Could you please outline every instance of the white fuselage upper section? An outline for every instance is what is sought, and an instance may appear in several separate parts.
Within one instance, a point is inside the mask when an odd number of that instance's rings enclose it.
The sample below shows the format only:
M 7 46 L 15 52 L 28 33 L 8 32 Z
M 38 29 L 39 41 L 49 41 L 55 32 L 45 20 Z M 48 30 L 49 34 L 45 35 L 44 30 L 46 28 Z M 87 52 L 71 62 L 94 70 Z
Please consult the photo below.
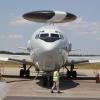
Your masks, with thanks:
M 31 39 L 28 43 L 28 49 L 30 52 L 31 57 L 36 66 L 37 67 L 41 70 L 46 71 L 52 71 L 58 69 L 60 69 L 63 64 L 67 61 L 68 57 L 69 48 L 69 44 L 68 40 L 65 39 L 63 35 L 62 30 L 61 32 L 58 28 L 47 26 L 45 27 L 43 27 L 39 29 L 33 34 Z

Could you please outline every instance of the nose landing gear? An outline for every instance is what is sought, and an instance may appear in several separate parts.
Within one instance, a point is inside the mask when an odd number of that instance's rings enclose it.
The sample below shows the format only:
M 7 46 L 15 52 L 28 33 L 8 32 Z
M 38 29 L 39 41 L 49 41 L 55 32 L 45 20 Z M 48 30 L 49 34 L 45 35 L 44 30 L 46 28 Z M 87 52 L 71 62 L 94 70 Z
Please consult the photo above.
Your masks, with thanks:
M 42 86 L 45 87 L 51 87 L 53 84 L 53 76 L 51 75 L 46 74 L 42 76 Z

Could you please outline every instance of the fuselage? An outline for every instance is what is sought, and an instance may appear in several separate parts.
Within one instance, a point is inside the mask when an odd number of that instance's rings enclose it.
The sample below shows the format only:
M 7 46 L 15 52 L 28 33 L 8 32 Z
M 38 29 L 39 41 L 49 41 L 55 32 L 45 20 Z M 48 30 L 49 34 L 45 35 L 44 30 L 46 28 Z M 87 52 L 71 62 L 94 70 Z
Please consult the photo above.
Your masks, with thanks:
M 32 59 L 34 64 L 35 64 L 37 68 L 43 71 L 53 71 L 57 69 L 60 69 L 63 64 L 67 61 L 68 57 L 68 53 L 70 50 L 70 45 L 69 41 L 65 38 L 64 39 L 63 32 L 57 28 L 53 26 L 52 27 L 50 26 L 46 26 L 44 27 L 43 27 L 39 29 L 35 32 L 34 33 L 32 36 L 31 40 L 28 41 L 28 49 L 30 53 L 31 59 Z

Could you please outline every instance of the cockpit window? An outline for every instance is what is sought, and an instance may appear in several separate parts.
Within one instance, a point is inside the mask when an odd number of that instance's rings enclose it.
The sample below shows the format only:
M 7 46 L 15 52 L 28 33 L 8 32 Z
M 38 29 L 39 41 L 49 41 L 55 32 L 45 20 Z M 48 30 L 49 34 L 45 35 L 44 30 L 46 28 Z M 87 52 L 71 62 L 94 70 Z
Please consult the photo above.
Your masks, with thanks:
M 35 38 L 38 39 L 44 40 L 44 41 L 48 42 L 52 42 L 56 41 L 60 39 L 64 39 L 63 35 L 62 34 L 52 33 L 40 33 L 42 34 L 37 34 Z
M 50 37 L 49 36 L 49 34 L 47 33 L 42 33 L 44 34 L 40 34 L 40 38 Z
M 59 38 L 59 34 L 55 34 L 51 33 L 51 37 L 58 38 Z
M 40 39 L 41 39 L 47 42 L 53 42 L 60 39 L 59 36 L 59 34 L 51 33 L 47 34 L 40 34 Z

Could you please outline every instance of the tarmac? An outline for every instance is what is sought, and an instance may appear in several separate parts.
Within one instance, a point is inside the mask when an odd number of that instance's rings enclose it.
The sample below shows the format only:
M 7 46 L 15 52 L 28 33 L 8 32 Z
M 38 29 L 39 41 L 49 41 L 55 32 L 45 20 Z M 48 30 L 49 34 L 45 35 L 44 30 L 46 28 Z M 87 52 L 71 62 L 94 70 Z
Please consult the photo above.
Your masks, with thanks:
M 51 87 L 47 88 L 43 87 L 41 83 L 41 77 L 35 79 L 33 76 L 34 75 L 37 75 L 33 73 L 33 68 L 31 71 L 31 75 L 32 77 L 30 79 L 20 78 L 19 75 L 19 68 L 6 68 L 8 69 L 3 69 L 3 73 L 2 71 L 4 77 L 3 77 L 6 82 L 7 82 L 9 90 L 7 96 L 6 100 L 40 100 L 41 98 L 53 98 L 52 100 L 55 98 L 64 98 L 61 100 L 65 100 L 63 99 L 66 98 L 66 100 L 73 100 L 74 97 L 74 100 L 81 98 L 82 98 L 86 100 L 91 100 L 89 99 L 98 100 L 100 97 L 100 83 L 96 83 L 95 77 L 97 72 L 100 72 L 100 70 L 82 70 L 77 69 L 78 74 L 78 78 L 74 79 L 68 79 L 65 77 L 60 79 L 60 89 L 61 93 L 59 94 L 58 94 L 55 89 L 54 93 L 50 93 Z M 46 99 L 42 99 L 44 100 Z M 49 100 L 51 99 L 47 99 Z M 24 99 L 25 98 L 27 99 Z
M 99 98 L 66 98 L 52 97 L 24 97 L 20 96 L 22 97 L 6 97 L 8 98 L 4 100 L 100 100 Z

